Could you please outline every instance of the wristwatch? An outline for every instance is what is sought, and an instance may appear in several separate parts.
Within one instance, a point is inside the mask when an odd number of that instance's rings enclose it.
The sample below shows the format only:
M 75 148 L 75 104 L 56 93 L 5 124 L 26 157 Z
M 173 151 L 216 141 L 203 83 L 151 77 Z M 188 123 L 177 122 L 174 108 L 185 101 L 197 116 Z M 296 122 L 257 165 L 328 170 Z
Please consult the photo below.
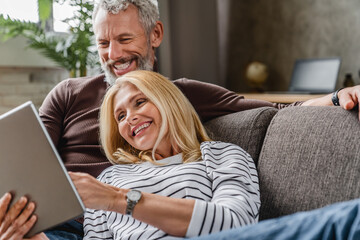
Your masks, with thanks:
M 331 99 L 334 106 L 340 106 L 338 95 L 338 92 L 344 88 L 341 88 L 339 89 L 333 93 L 332 97 Z
M 133 210 L 135 206 L 141 198 L 142 194 L 140 191 L 131 189 L 127 192 L 126 196 L 127 200 L 127 204 L 126 211 L 125 210 L 126 215 L 132 215 Z

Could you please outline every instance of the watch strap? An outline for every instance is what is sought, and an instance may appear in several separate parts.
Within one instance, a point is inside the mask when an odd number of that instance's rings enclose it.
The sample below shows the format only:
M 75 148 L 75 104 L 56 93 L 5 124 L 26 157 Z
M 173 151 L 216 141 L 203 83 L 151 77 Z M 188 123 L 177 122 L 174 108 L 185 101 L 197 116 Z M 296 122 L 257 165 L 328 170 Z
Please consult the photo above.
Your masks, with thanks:
M 131 215 L 132 217 L 133 210 L 135 206 L 141 198 L 142 194 L 141 191 L 130 189 L 128 193 L 126 195 L 127 199 L 127 205 L 125 210 L 125 214 L 127 215 Z M 135 192 L 135 197 L 134 195 Z
M 126 211 L 125 210 L 126 215 L 132 215 L 133 210 L 137 202 L 135 202 L 127 200 L 127 204 Z
M 339 89 L 333 93 L 332 97 L 331 99 L 334 106 L 340 106 L 338 95 L 338 92 L 344 88 L 341 88 Z

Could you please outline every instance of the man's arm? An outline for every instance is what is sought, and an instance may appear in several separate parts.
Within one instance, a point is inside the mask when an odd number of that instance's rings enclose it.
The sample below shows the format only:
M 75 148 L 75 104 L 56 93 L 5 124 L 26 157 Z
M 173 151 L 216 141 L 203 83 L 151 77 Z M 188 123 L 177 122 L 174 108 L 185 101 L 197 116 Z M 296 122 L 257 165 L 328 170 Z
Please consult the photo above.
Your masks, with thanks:
M 337 96 L 338 97 L 340 106 L 346 110 L 351 110 L 356 107 L 357 104 L 359 109 L 360 89 L 360 85 L 357 85 L 357 86 L 345 88 L 338 91 Z M 303 106 L 332 106 L 334 105 L 332 101 L 333 93 L 322 97 L 305 101 L 302 105 Z M 359 113 L 359 121 L 360 119 L 360 111 Z
M 240 111 L 262 107 L 270 107 L 281 108 L 285 106 L 285 105 L 278 104 L 260 100 L 244 99 L 244 97 L 234 92 L 222 87 L 212 84 L 199 81 L 184 78 L 173 81 L 173 83 L 179 88 L 188 99 L 191 103 L 200 117 L 203 122 L 205 122 L 214 118 L 228 114 Z
M 182 91 L 192 104 L 203 122 L 205 122 L 214 118 L 231 113 L 262 107 L 273 107 L 279 109 L 295 106 L 334 106 L 331 99 L 333 94 L 330 94 L 320 98 L 313 99 L 303 102 L 300 101 L 289 104 L 277 103 L 273 103 L 260 100 L 246 99 L 242 96 L 225 88 L 212 84 L 184 78 L 173 81 L 175 82 L 173 83 Z M 351 110 L 359 103 L 360 91 L 360 85 L 352 87 L 343 89 L 338 92 L 340 106 L 347 110 Z
M 64 90 L 66 86 L 67 81 L 62 81 L 54 88 L 48 94 L 39 110 L 39 114 L 41 119 L 45 126 L 55 146 L 58 147 L 59 141 L 62 133 L 65 107 L 62 103 L 61 105 L 60 102 L 63 102 L 65 97 L 64 94 Z

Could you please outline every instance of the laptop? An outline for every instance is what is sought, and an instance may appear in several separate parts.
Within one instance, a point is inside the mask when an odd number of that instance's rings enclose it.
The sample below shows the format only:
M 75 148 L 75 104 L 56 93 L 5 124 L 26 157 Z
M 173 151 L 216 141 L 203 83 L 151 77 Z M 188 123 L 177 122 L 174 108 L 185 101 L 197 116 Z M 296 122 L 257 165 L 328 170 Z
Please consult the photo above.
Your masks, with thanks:
M 289 87 L 287 92 L 283 92 L 281 93 L 294 94 L 324 94 L 334 92 L 335 90 L 340 68 L 341 63 L 341 59 L 337 57 L 332 58 L 305 59 L 299 59 L 295 62 Z
M 0 196 L 10 191 L 13 196 L 12 205 L 22 196 L 25 195 L 32 201 L 36 203 L 35 214 L 39 217 L 34 226 L 26 236 L 29 237 L 43 231 L 71 220 L 82 216 L 84 212 L 84 206 L 50 138 L 32 102 L 28 102 L 0 116 Z

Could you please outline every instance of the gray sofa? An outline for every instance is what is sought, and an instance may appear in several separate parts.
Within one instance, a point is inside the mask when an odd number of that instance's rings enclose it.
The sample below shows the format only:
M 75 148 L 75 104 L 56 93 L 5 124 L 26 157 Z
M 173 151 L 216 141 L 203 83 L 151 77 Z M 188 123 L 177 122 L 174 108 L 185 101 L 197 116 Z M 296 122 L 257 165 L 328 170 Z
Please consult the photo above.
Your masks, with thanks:
M 272 218 L 297 212 L 321 207 L 335 202 L 353 199 L 360 197 L 360 124 L 357 111 L 346 111 L 339 107 L 289 107 L 281 110 L 265 107 L 231 114 L 211 120 L 205 124 L 213 139 L 237 144 L 247 151 L 253 157 L 258 169 L 262 205 L 260 211 L 260 220 Z

